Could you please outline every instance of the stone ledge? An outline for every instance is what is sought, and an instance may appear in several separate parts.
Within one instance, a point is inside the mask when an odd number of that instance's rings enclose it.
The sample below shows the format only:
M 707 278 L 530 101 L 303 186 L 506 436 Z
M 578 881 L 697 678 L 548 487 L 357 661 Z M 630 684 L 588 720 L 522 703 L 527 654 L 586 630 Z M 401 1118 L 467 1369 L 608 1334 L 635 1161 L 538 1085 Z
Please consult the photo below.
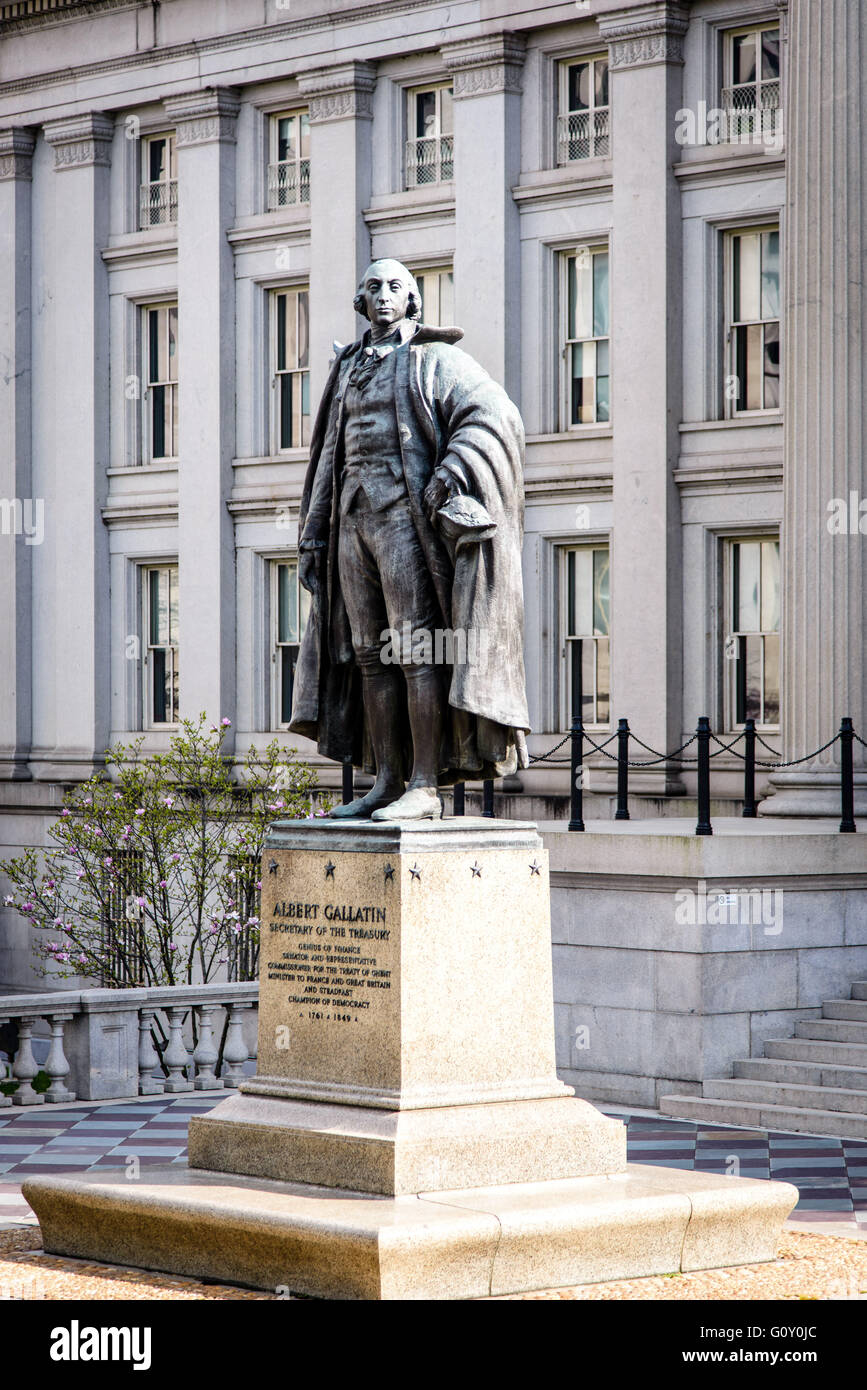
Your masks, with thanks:
M 22 1191 L 39 1218 L 46 1252 L 274 1290 L 280 1287 L 333 1300 L 460 1299 L 774 1260 L 783 1222 L 798 1199 L 797 1189 L 787 1184 L 630 1164 L 623 1175 L 391 1198 L 166 1167 L 154 1168 L 137 1184 L 95 1173 L 27 1179 Z

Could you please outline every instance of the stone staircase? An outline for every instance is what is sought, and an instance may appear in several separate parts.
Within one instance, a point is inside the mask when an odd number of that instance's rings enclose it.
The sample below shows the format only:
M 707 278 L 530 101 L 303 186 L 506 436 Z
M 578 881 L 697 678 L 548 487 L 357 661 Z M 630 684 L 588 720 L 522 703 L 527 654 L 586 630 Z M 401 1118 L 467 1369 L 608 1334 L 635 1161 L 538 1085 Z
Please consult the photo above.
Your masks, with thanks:
M 661 1113 L 678 1118 L 769 1130 L 792 1131 L 867 1140 L 867 980 L 853 984 L 850 1000 L 830 1000 L 822 1005 L 822 1018 L 796 1023 L 794 1038 L 766 1040 L 763 1057 L 734 1061 L 732 1078 L 704 1081 L 702 1096 L 666 1095 L 659 1100 Z

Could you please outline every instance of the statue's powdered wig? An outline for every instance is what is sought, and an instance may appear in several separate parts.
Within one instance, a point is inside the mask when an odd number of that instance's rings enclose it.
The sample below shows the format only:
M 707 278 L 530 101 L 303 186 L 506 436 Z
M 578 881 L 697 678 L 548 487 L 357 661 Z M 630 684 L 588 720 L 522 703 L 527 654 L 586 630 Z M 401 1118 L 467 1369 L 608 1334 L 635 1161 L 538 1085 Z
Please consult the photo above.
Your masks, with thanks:
M 422 307 L 421 294 L 414 276 L 402 263 L 394 261 L 409 280 L 409 292 L 406 315 L 407 319 L 416 320 L 421 319 Z M 363 317 L 369 319 L 365 298 L 365 284 L 371 267 L 391 258 L 380 258 L 380 260 L 372 263 L 367 269 L 359 284 L 356 295 L 353 301 L 353 308 Z

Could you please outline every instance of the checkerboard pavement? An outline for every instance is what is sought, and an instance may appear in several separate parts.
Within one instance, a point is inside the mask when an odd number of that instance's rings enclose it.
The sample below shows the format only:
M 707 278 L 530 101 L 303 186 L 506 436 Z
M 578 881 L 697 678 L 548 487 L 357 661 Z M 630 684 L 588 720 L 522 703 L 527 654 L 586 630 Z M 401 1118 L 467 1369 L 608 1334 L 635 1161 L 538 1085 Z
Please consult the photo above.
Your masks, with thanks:
M 645 1164 L 789 1181 L 799 1188 L 800 1200 L 792 1216 L 796 1223 L 867 1235 L 867 1142 L 703 1124 L 613 1109 L 607 1111 L 628 1122 L 628 1160 Z M 0 1110 L 0 1225 L 36 1222 L 19 1186 L 26 1176 L 82 1170 L 125 1169 L 129 1157 L 136 1156 L 141 1166 L 186 1162 L 187 1126 L 192 1115 L 205 1113 L 232 1092 L 214 1091 L 204 1094 L 165 1095 L 125 1101 L 98 1102 L 61 1106 L 11 1107 Z

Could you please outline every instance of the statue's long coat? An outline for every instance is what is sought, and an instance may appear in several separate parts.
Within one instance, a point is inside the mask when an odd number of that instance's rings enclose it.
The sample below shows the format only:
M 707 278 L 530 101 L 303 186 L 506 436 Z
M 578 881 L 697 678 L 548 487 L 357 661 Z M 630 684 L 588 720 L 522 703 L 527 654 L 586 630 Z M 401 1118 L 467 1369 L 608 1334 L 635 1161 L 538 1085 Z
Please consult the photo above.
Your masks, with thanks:
M 420 326 L 396 359 L 395 407 L 409 504 L 439 603 L 443 628 L 487 635 L 487 661 L 473 659 L 479 650 L 467 642 L 468 659 L 444 668 L 443 676 L 450 717 L 445 720 L 441 783 L 507 774 L 526 764 L 525 733 L 529 728 L 524 675 L 521 552 L 523 529 L 523 428 L 519 413 L 505 393 L 471 357 L 453 345 L 461 331 Z M 350 630 L 338 573 L 339 490 L 343 466 L 343 395 L 359 342 L 337 353 L 313 429 L 309 466 L 301 503 L 300 530 L 328 538 L 327 554 L 301 646 L 295 679 L 291 731 L 315 740 L 322 755 L 375 770 L 364 723 L 360 674 L 353 655 Z M 443 541 L 429 521 L 421 501 L 425 489 L 439 463 L 461 479 L 461 489 L 481 501 L 497 528 L 490 540 Z M 407 723 L 403 730 L 407 772 L 411 763 L 411 742 Z

